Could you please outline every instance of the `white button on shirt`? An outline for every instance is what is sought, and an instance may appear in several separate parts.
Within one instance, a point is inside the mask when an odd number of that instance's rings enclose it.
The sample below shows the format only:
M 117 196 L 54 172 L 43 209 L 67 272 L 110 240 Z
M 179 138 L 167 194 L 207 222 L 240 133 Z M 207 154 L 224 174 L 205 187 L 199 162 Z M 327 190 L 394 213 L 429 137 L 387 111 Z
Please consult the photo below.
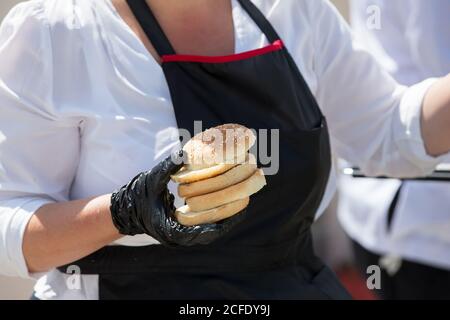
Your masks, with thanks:
M 450 184 L 441 182 L 404 182 L 389 231 L 387 227 L 388 208 L 400 184 L 399 180 L 354 179 L 343 177 L 340 182 L 342 191 L 339 203 L 339 218 L 344 228 L 351 237 L 368 249 L 379 254 L 391 254 L 410 260 L 450 270 Z M 352 21 L 356 38 L 368 48 L 385 68 L 401 83 L 410 85 L 429 77 L 445 76 L 450 70 L 450 20 L 448 16 L 450 9 L 450 2 L 446 0 L 425 1 L 421 0 L 354 0 L 352 4 Z M 381 28 L 369 28 L 367 22 L 368 15 L 377 11 L 368 10 L 374 6 L 379 9 Z
M 24 228 L 34 212 L 45 203 L 70 200 L 109 193 L 128 181 L 140 171 L 147 170 L 164 158 L 176 144 L 176 122 L 168 88 L 161 69 L 117 13 L 109 0 L 34 0 L 16 6 L 5 19 L 0 30 L 0 160 L 0 274 L 28 277 L 21 247 Z M 376 64 L 373 58 L 354 44 L 347 26 L 334 8 L 327 1 L 293 0 L 253 0 L 274 26 L 297 64 L 328 120 L 333 151 L 359 165 L 370 174 L 392 174 L 400 176 L 424 175 L 430 172 L 441 160 L 426 155 L 420 132 L 420 110 L 423 98 L 433 79 L 407 89 L 400 86 Z M 97 276 L 82 276 L 81 290 L 68 290 L 65 282 L 66 276 L 53 269 L 39 280 L 36 290 L 38 298 L 65 299 L 94 299 L 98 297 Z M 259 48 L 267 43 L 265 37 L 237 2 L 232 0 L 237 52 Z M 148 236 L 126 237 L 119 243 L 129 245 L 141 245 L 153 242 Z M 334 178 L 332 174 L 320 212 L 326 206 L 334 191 Z

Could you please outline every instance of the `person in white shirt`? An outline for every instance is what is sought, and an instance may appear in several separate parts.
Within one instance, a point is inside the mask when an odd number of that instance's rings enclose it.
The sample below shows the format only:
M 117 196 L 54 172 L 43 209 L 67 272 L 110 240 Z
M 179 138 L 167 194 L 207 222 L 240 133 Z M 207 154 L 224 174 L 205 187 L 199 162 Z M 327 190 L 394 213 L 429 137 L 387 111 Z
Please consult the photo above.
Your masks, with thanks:
M 32 0 L 16 6 L 2 22 L 0 34 L 0 274 L 38 278 L 34 296 L 39 299 L 183 298 L 342 299 L 349 297 L 330 270 L 313 254 L 310 233 L 311 224 L 328 204 L 336 188 L 330 151 L 360 166 L 369 175 L 403 177 L 426 176 L 450 155 L 450 115 L 450 76 L 427 80 L 409 87 L 399 86 L 353 39 L 346 23 L 329 1 L 291 0 L 221 0 L 212 2 L 208 0 L 72 0 Z M 202 120 L 206 128 L 227 122 L 240 123 L 254 129 L 279 129 L 279 172 L 267 178 L 267 186 L 253 198 L 243 221 L 223 231 L 221 224 L 184 230 L 174 222 L 172 198 L 165 185 L 169 173 L 178 167 L 166 156 L 179 147 L 178 129 L 192 128 L 194 120 Z M 73 285 L 73 272 L 81 272 L 78 285 Z
M 383 276 L 379 293 L 383 299 L 450 299 L 450 195 L 450 184 L 446 182 L 418 181 L 341 177 L 340 182 L 340 193 L 338 215 L 344 229 L 355 242 L 355 255 L 358 264 L 365 273 L 369 265 L 381 265 Z M 422 1 L 418 0 L 356 0 L 351 2 L 351 18 L 355 37 L 366 46 L 384 68 L 401 84 L 411 85 L 429 77 L 440 77 L 450 72 L 450 20 L 448 16 L 450 9 L 450 3 L 445 0 Z M 380 25 L 373 24 L 377 18 Z

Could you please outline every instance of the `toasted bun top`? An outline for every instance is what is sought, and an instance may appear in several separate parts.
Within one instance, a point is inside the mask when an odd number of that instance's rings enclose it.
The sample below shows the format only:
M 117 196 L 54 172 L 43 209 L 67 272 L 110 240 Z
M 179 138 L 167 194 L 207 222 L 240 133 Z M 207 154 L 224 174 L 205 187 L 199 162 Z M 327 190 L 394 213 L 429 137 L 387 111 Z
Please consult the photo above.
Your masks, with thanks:
M 187 154 L 187 165 L 188 169 L 195 170 L 207 168 L 219 164 L 234 164 L 237 158 L 242 158 L 254 144 L 256 140 L 254 133 L 250 129 L 238 124 L 224 124 L 207 130 L 194 136 L 191 140 L 187 142 L 183 149 Z

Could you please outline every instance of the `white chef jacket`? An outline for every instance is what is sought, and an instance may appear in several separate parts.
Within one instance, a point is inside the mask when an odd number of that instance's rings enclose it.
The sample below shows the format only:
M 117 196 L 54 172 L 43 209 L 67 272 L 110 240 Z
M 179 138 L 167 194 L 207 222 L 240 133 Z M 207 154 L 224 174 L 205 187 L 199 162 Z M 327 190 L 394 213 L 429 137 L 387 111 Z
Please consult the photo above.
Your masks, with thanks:
M 26 277 L 41 277 L 35 288 L 37 297 L 43 299 L 98 299 L 98 280 L 96 275 L 83 276 L 79 290 L 70 290 L 66 285 L 67 276 L 54 269 L 43 276 L 28 274 L 21 248 L 24 230 L 29 219 L 39 207 L 50 202 L 71 200 L 109 193 L 127 182 L 140 171 L 147 170 L 165 157 L 177 143 L 175 116 L 168 89 L 162 70 L 128 26 L 120 17 L 109 0 L 34 0 L 17 5 L 5 19 L 0 31 L 0 273 L 8 275 Z M 278 31 L 306 80 L 328 120 L 333 150 L 343 158 L 351 159 L 370 174 L 427 175 L 443 159 L 427 156 L 421 136 L 419 116 L 423 97 L 434 80 L 428 80 L 410 88 L 399 86 L 375 61 L 372 57 L 353 43 L 348 27 L 329 2 L 304 0 L 253 0 Z M 267 45 L 265 37 L 237 1 L 232 0 L 237 53 Z M 147 236 L 125 237 L 119 243 L 125 245 L 143 245 L 155 242 Z M 331 176 L 322 208 L 326 206 L 334 191 L 334 175 Z
M 338 213 L 342 226 L 352 238 L 369 250 L 382 255 L 388 254 L 441 268 L 450 269 L 450 184 L 439 182 L 423 182 L 415 181 L 405 182 L 402 186 L 390 228 L 387 228 L 388 209 L 400 185 L 400 180 L 353 179 L 348 177 L 341 177 L 340 184 L 341 195 Z M 450 2 L 446 0 L 354 0 L 351 6 L 351 14 L 355 37 L 368 48 L 385 68 L 401 83 L 410 85 L 428 77 L 442 76 L 450 72 L 450 20 L 448 16 L 450 9 Z M 381 13 L 380 25 L 381 29 L 373 28 L 376 17 L 371 15 Z

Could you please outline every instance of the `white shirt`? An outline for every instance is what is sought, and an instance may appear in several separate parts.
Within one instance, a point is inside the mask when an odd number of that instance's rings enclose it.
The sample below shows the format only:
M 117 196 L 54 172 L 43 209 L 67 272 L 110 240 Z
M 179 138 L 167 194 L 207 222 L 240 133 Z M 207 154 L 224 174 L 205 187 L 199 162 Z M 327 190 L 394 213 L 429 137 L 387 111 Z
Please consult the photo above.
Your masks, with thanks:
M 140 171 L 147 170 L 165 157 L 176 142 L 172 134 L 177 127 L 167 85 L 160 67 L 117 13 L 109 0 L 35 0 L 17 5 L 5 19 L 0 30 L 0 212 L 0 273 L 20 277 L 37 276 L 28 274 L 21 248 L 24 229 L 32 214 L 45 203 L 75 199 L 108 193 L 127 182 Z M 419 114 L 423 98 L 433 79 L 410 88 L 401 87 L 379 67 L 372 57 L 353 43 L 348 27 L 329 2 L 304 0 L 254 0 L 256 4 L 278 31 L 306 80 L 328 120 L 333 152 L 362 166 L 370 174 L 394 174 L 400 176 L 426 175 L 442 160 L 427 156 L 420 132 Z M 67 276 L 53 270 L 39 280 L 36 289 L 38 298 L 68 299 L 94 299 L 98 297 L 97 276 L 82 276 L 81 290 L 68 290 L 65 281 Z M 237 1 L 232 0 L 237 53 L 265 46 L 267 40 Z M 125 238 L 121 244 L 138 245 L 153 243 L 147 236 Z M 335 185 L 332 174 L 322 205 L 324 209 L 333 194 Z
M 340 180 L 341 192 L 340 203 L 338 212 L 341 223 L 349 235 L 366 248 L 379 254 L 390 254 L 441 268 L 450 269 L 450 183 L 432 182 L 404 182 L 389 232 L 387 228 L 388 209 L 393 198 L 400 185 L 400 180 L 355 179 L 344 177 Z M 410 85 L 428 77 L 442 76 L 450 72 L 450 20 L 448 16 L 450 5 L 449 0 L 434 0 L 430 1 L 416 0 L 357 0 L 352 2 L 352 22 L 356 36 L 375 56 L 384 67 L 401 83 Z M 373 20 L 367 18 L 377 10 L 381 15 L 381 29 L 369 28 Z

